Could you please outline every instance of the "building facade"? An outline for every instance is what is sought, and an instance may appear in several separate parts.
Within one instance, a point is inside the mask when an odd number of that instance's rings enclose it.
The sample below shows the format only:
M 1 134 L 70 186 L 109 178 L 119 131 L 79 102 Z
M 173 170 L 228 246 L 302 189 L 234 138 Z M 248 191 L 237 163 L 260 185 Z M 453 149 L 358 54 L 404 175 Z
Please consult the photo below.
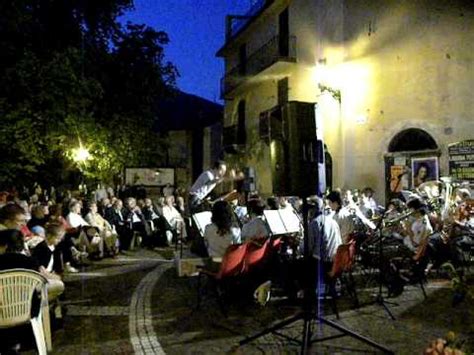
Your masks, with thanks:
M 244 152 L 245 164 L 256 168 L 259 192 L 270 195 L 275 189 L 273 154 L 272 137 L 265 139 L 265 130 L 261 127 L 266 117 L 279 116 L 278 112 L 289 102 L 314 103 L 319 138 L 323 140 L 332 159 L 332 187 L 351 188 L 372 187 L 381 199 L 391 188 L 414 188 L 414 170 L 409 171 L 395 187 L 392 180 L 427 159 L 433 178 L 449 174 L 448 148 L 450 144 L 474 138 L 474 6 L 471 1 L 349 0 L 269 0 L 258 2 L 248 16 L 228 16 L 226 42 L 216 55 L 225 59 L 225 74 L 222 80 L 222 96 L 225 100 L 224 119 L 224 146 L 235 144 Z M 291 170 L 291 161 L 298 157 L 288 157 L 286 166 Z

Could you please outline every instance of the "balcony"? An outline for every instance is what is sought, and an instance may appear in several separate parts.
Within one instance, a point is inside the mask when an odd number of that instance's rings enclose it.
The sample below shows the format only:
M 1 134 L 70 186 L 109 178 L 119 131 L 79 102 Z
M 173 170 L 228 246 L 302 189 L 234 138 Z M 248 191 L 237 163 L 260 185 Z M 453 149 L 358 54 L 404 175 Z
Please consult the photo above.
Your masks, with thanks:
M 227 31 L 226 37 L 228 41 L 235 36 L 242 30 L 267 6 L 274 2 L 274 0 L 256 0 L 249 10 L 242 16 L 236 16 L 232 18 L 232 21 Z
M 247 57 L 245 65 L 238 65 L 227 72 L 221 80 L 221 98 L 225 98 L 227 95 L 244 82 L 246 78 L 254 76 L 276 63 L 281 61 L 286 62 L 296 62 L 297 57 L 296 50 L 296 36 L 291 36 L 287 37 L 275 36 L 261 47 Z

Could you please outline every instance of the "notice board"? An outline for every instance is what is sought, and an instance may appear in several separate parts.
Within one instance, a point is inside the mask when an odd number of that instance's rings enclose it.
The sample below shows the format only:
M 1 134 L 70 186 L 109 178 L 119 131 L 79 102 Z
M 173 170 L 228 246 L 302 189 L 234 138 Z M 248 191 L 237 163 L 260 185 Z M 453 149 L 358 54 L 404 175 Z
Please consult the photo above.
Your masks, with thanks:
M 448 149 L 449 159 L 449 172 L 450 176 L 457 180 L 460 180 L 474 182 L 474 140 L 467 140 L 449 145 Z
M 165 186 L 167 183 L 174 187 L 175 179 L 175 173 L 173 168 L 125 168 L 125 184 L 133 186 L 133 185 L 154 186 Z

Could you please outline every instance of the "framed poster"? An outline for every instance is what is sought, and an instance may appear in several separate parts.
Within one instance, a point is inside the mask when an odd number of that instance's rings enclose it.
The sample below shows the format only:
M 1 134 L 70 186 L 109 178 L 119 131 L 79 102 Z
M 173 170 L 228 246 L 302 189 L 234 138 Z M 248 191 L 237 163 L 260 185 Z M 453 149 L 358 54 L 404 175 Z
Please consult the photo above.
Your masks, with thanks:
M 175 178 L 174 169 L 170 168 L 125 168 L 125 184 L 133 186 L 133 185 L 154 186 L 164 186 L 168 184 L 174 187 L 174 182 Z
M 439 176 L 439 166 L 437 157 L 423 157 L 421 158 L 412 158 L 411 164 L 412 174 L 412 188 L 416 188 L 423 183 L 429 181 L 434 181 L 438 180 Z

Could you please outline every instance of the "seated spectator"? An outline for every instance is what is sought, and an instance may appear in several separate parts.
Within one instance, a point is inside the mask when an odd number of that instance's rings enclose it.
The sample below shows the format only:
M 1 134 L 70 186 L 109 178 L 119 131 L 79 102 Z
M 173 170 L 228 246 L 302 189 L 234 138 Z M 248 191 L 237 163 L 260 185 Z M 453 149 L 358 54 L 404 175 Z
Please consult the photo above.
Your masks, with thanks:
M 206 226 L 204 234 L 204 239 L 209 256 L 221 258 L 230 244 L 241 244 L 241 230 L 234 222 L 234 215 L 229 204 L 225 201 L 219 201 L 214 204 L 212 211 L 212 217 L 211 219 L 212 223 Z
M 48 216 L 46 213 L 47 210 L 49 213 L 49 209 L 43 205 L 37 205 L 32 208 L 31 213 L 31 218 L 27 223 L 28 228 L 30 229 L 36 226 L 40 226 L 44 227 L 48 220 Z
M 66 231 L 67 231 L 72 228 L 65 218 L 63 216 L 63 206 L 60 202 L 49 207 L 49 212 L 50 210 L 48 222 L 49 223 L 61 224 Z
M 71 227 L 72 228 L 77 228 L 83 226 L 87 226 L 89 225 L 83 218 L 81 214 L 82 204 L 81 202 L 77 200 L 73 200 L 72 202 L 71 200 L 69 207 L 69 211 L 70 211 L 66 218 L 67 221 Z
M 51 272 L 47 272 L 44 268 L 40 266 L 38 262 L 35 258 L 22 254 L 21 251 L 23 244 L 21 235 L 18 230 L 13 230 L 8 230 L 0 231 L 0 270 L 4 270 L 16 268 L 24 268 L 40 272 L 47 280 L 48 297 L 49 301 L 55 300 L 58 296 L 62 294 L 64 290 L 64 284 L 58 275 Z
M 150 234 L 150 228 L 147 223 L 140 208 L 136 205 L 136 199 L 132 197 L 128 197 L 126 201 L 126 206 L 124 218 L 125 218 L 126 224 L 130 230 L 134 233 L 138 233 L 141 237 L 145 245 L 150 244 L 148 238 Z
M 149 197 L 144 200 L 145 205 L 142 211 L 146 221 L 150 224 L 153 233 L 157 236 L 161 236 L 165 237 L 167 244 L 171 243 L 173 235 L 167 222 L 163 216 L 159 213 L 158 209 L 154 206 L 152 201 Z M 152 242 L 154 246 L 158 241 L 154 237 Z
M 261 199 L 253 199 L 248 201 L 248 212 L 250 216 L 250 221 L 244 224 L 242 228 L 242 242 L 254 239 L 261 238 L 266 238 L 270 235 L 270 231 L 268 227 L 263 214 L 265 207 Z
M 0 230 L 9 229 L 15 229 L 19 230 L 26 225 L 27 222 L 26 217 L 26 213 L 19 205 L 15 204 L 8 204 L 0 209 Z
M 120 241 L 119 246 L 120 250 L 127 250 L 129 249 L 132 237 L 132 230 L 128 227 L 126 219 L 125 220 L 126 211 L 123 207 L 122 200 L 116 199 L 110 212 L 106 217 L 108 221 L 113 227 L 117 233 Z
M 186 225 L 183 217 L 174 206 L 174 196 L 170 195 L 170 196 L 165 197 L 165 204 L 162 209 L 163 215 L 166 220 L 173 230 L 183 239 L 187 238 Z
M 110 223 L 101 216 L 98 212 L 98 207 L 96 202 L 90 202 L 89 207 L 90 211 L 85 217 L 86 222 L 91 226 L 96 227 L 98 230 L 100 235 L 104 240 L 105 248 L 108 254 L 112 256 L 116 255 L 118 252 L 118 236 L 112 227 Z

